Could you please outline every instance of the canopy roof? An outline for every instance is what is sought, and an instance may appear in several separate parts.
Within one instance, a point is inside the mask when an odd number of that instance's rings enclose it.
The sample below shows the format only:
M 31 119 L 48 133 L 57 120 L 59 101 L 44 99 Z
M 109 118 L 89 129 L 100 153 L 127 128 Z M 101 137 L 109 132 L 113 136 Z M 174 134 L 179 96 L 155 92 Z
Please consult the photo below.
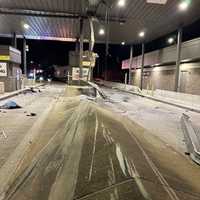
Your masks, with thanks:
M 200 0 L 192 0 L 189 9 L 185 12 L 178 11 L 178 5 L 181 0 L 168 0 L 166 4 L 150 4 L 145 1 L 147 0 L 126 0 L 126 5 L 122 8 L 117 7 L 117 0 L 13 0 L 0 0 L 0 36 L 9 36 L 15 31 L 17 35 L 22 37 L 24 34 L 27 38 L 44 39 L 49 39 L 73 41 L 79 36 L 79 25 L 80 17 L 84 17 L 84 27 L 85 39 L 89 39 L 90 31 L 88 20 L 88 15 L 96 17 L 94 18 L 96 41 L 101 42 L 105 41 L 105 36 L 100 36 L 98 33 L 99 28 L 105 26 L 106 6 L 111 7 L 110 12 L 110 35 L 109 39 L 111 43 L 120 43 L 124 41 L 128 43 L 137 42 L 139 41 L 138 34 L 143 29 L 146 33 L 146 40 L 149 41 L 157 38 L 173 31 L 177 29 L 178 27 L 188 25 L 197 20 L 200 19 Z M 24 29 L 24 24 L 28 24 L 31 27 L 28 29 Z

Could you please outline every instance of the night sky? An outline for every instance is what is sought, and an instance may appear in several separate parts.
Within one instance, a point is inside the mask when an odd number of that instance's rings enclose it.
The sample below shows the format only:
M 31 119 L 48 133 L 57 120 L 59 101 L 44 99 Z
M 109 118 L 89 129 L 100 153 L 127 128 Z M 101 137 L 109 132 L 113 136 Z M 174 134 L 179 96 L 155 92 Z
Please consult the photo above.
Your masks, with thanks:
M 53 65 L 68 65 L 68 52 L 74 50 L 75 50 L 75 43 L 69 42 L 52 41 L 36 40 L 28 40 L 27 43 L 29 46 L 29 51 L 27 55 L 27 61 L 29 68 L 32 60 L 36 65 L 40 64 L 44 69 Z M 125 59 L 129 58 L 129 51 L 130 47 L 127 45 L 124 46 L 120 45 L 110 45 L 109 52 L 109 68 L 108 68 L 110 76 L 108 77 L 112 80 L 123 80 L 124 74 L 126 71 L 121 71 L 121 61 Z M 96 44 L 94 49 L 96 53 L 98 53 L 100 57 L 97 63 L 94 73 L 95 77 L 102 77 L 104 69 L 104 65 L 105 45 L 103 44 Z M 183 32 L 183 41 L 184 41 L 200 37 L 200 20 L 187 27 L 184 27 Z M 165 47 L 168 45 L 166 41 L 168 37 L 176 35 L 176 31 L 171 33 L 151 42 L 150 42 L 145 45 L 145 52 L 153 51 L 154 50 Z M 141 45 L 134 45 L 134 56 L 141 55 Z M 7 38 L 0 38 L 0 44 L 5 45 L 11 45 L 11 39 Z M 17 48 L 22 51 L 23 44 L 21 39 L 18 39 L 17 44 Z M 88 45 L 83 46 L 87 49 Z

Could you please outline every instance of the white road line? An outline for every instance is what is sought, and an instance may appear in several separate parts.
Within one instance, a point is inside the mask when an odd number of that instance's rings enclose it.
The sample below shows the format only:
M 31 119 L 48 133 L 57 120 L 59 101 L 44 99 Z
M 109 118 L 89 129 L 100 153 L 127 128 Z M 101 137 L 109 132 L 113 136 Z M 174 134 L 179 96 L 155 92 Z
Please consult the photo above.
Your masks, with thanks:
M 139 189 L 144 198 L 148 200 L 151 200 L 151 198 L 149 194 L 146 190 L 140 178 L 140 176 L 138 172 L 134 163 L 133 162 L 133 161 L 128 162 L 126 158 L 126 162 L 131 166 L 130 171 L 131 169 L 131 176 L 134 178 Z
M 109 159 L 111 167 L 112 175 L 113 176 L 112 179 L 112 184 L 115 184 L 116 182 L 116 177 L 115 173 L 114 166 L 112 159 L 112 158 L 109 154 Z M 110 194 L 114 196 L 112 197 L 111 195 L 111 200 L 113 199 L 114 200 L 118 200 L 119 198 L 118 189 L 116 188 L 114 188 L 114 194 L 112 193 Z
M 3 128 L 1 132 L 0 132 L 4 137 L 6 140 L 7 136 L 5 132 Z
M 126 130 L 127 130 L 129 134 L 134 140 L 138 146 L 146 160 L 149 165 L 159 180 L 163 186 L 165 190 L 168 194 L 171 199 L 174 200 L 180 200 L 178 196 L 176 195 L 175 191 L 171 187 L 163 176 L 153 162 L 149 157 L 140 144 L 135 136 L 133 136 L 127 128 L 127 127 L 124 126 Z
M 92 157 L 91 164 L 89 172 L 89 181 L 91 181 L 92 172 L 93 168 L 94 160 L 94 156 L 96 149 L 96 144 L 97 134 L 98 128 L 99 124 L 98 126 L 99 122 L 98 124 L 97 112 L 95 115 L 96 119 L 95 126 L 95 133 L 93 147 Z
M 120 146 L 117 144 L 116 145 L 116 155 L 121 169 L 125 177 L 126 176 L 127 176 L 126 172 L 126 168 L 124 160 L 124 157 L 121 150 Z

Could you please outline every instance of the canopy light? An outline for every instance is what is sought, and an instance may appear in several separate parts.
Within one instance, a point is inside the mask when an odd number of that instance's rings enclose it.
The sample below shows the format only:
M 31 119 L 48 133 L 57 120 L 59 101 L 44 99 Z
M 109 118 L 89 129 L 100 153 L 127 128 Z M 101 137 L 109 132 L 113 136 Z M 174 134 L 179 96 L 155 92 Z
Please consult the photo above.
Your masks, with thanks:
M 123 45 L 124 47 L 125 43 L 124 40 L 122 43 L 121 41 L 121 45 Z
M 168 38 L 168 42 L 169 44 L 173 44 L 175 40 L 173 39 L 175 38 L 172 37 Z
M 99 35 L 105 35 L 105 31 L 102 27 L 99 31 Z
M 28 24 L 24 24 L 24 27 L 25 29 L 29 29 L 30 27 Z
M 181 1 L 181 3 L 179 5 L 179 10 L 182 11 L 186 11 L 188 9 L 190 2 L 190 0 L 183 0 L 185 1 Z
M 167 2 L 167 0 L 145 0 L 148 2 L 146 3 L 159 4 L 166 4 Z
M 124 7 L 125 5 L 125 0 L 118 0 L 118 6 L 120 7 Z
M 145 32 L 143 31 L 142 30 L 139 34 L 139 37 L 143 38 L 145 36 Z

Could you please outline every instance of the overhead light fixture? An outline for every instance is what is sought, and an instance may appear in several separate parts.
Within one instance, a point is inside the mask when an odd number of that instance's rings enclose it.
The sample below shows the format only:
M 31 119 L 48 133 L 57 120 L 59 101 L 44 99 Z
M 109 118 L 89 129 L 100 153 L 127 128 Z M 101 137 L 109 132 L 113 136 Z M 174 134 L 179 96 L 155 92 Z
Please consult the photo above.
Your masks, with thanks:
M 190 0 L 182 0 L 180 4 L 179 5 L 179 10 L 182 11 L 186 11 L 188 9 L 190 2 Z
M 145 32 L 143 31 L 142 30 L 139 34 L 139 37 L 143 38 L 145 36 Z
M 100 28 L 99 31 L 99 35 L 105 35 L 105 30 L 102 28 Z
M 124 41 L 120 43 L 122 44 L 121 45 L 125 46 L 123 45 L 125 45 L 125 41 Z
M 31 27 L 27 24 L 25 24 L 23 25 L 25 29 L 29 29 Z
M 124 7 L 125 5 L 125 0 L 118 0 L 118 6 L 120 7 Z
M 147 3 L 158 4 L 163 4 L 163 5 L 167 3 L 167 0 L 147 0 Z
M 175 40 L 173 39 L 175 38 L 172 37 L 168 38 L 167 42 L 168 40 L 168 44 L 173 44 Z

